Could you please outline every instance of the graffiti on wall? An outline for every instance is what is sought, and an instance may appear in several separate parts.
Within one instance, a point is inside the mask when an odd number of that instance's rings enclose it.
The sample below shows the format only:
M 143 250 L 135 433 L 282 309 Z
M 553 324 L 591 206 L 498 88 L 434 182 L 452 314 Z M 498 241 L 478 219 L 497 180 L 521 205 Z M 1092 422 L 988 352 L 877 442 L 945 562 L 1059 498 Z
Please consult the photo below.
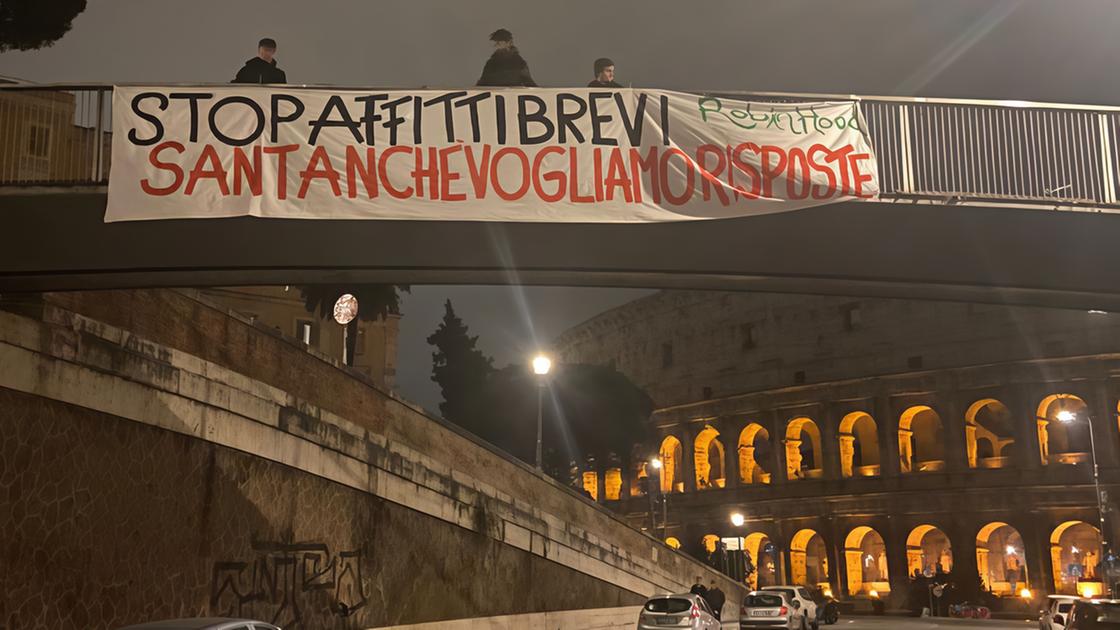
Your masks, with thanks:
M 250 559 L 214 562 L 211 581 L 210 614 L 234 617 L 250 617 L 269 622 L 284 628 L 302 626 L 310 617 L 349 616 L 366 605 L 368 598 L 364 590 L 362 574 L 363 555 L 361 549 L 332 552 L 326 543 L 304 542 L 278 542 L 253 540 L 251 544 L 252 553 Z

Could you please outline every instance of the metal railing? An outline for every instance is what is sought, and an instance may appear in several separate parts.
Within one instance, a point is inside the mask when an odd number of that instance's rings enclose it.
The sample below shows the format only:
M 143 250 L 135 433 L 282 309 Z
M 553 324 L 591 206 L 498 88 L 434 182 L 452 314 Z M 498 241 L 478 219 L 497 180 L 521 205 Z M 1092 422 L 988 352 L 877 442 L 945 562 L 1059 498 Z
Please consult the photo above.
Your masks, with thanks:
M 795 102 L 858 100 L 878 157 L 882 200 L 953 204 L 964 203 L 1106 210 L 1118 210 L 1117 190 L 1120 185 L 1115 165 L 1120 164 L 1120 108 L 1065 104 L 818 94 L 726 92 L 713 95 L 748 100 Z M 103 184 L 108 180 L 111 137 L 111 85 L 0 85 L 0 186 Z M 300 86 L 332 90 L 331 86 Z

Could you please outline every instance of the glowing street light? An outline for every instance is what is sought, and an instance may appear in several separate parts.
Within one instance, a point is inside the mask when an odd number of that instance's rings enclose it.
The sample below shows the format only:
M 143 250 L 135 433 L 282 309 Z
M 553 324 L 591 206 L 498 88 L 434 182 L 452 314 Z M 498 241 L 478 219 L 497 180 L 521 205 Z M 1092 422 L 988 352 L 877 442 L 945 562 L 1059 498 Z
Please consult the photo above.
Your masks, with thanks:
M 1007 555 L 1015 555 L 1016 551 L 1015 547 L 1011 545 L 1007 545 L 1005 549 Z
M 733 526 L 738 527 L 742 527 L 745 522 L 745 518 L 743 514 L 737 512 L 730 515 L 730 520 Z
M 662 467 L 662 462 L 660 458 L 655 457 L 650 460 L 650 465 L 656 470 L 660 470 Z
M 1107 556 L 1109 550 L 1105 522 L 1105 514 L 1099 480 L 1099 472 L 1095 447 L 1095 439 L 1092 418 L 1085 413 L 1084 420 L 1088 427 L 1094 486 L 1096 496 L 1102 552 Z M 1079 419 L 1075 412 L 1062 408 L 1056 415 L 1056 419 L 1064 424 L 1070 424 Z M 1078 553 L 1075 546 L 1073 553 Z
M 549 374 L 552 364 L 551 358 L 543 354 L 539 354 L 532 359 L 531 363 L 533 371 L 538 377 L 538 403 L 537 426 L 536 457 L 536 465 L 539 470 L 543 470 L 542 449 L 543 417 L 543 395 L 545 384 L 545 377 Z
M 1020 590 L 1019 595 L 1022 599 L 1027 600 L 1032 599 L 1033 595 L 1029 588 L 1024 588 Z

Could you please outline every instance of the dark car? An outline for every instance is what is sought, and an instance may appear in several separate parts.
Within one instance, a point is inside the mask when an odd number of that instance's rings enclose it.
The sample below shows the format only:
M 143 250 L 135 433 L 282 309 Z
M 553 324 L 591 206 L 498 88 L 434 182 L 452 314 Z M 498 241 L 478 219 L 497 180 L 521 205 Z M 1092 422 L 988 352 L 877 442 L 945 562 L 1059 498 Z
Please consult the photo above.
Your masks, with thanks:
M 1067 630 L 1120 630 L 1120 600 L 1080 600 L 1075 603 L 1070 614 L 1070 622 L 1066 626 Z
M 836 624 L 839 620 L 839 602 L 834 598 L 824 593 L 821 588 L 808 587 L 809 592 L 817 606 L 817 618 L 819 623 L 829 625 Z

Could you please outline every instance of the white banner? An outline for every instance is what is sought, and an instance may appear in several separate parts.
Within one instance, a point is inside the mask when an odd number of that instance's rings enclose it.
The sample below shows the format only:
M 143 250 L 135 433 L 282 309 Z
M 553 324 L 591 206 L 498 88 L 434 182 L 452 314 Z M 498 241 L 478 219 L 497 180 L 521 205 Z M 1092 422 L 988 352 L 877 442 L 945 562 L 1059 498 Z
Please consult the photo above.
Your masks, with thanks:
M 112 160 L 106 221 L 250 216 L 283 218 L 591 222 L 646 222 L 723 218 L 790 210 L 844 200 L 878 196 L 877 164 L 857 103 L 761 103 L 656 90 L 532 89 L 444 91 L 372 91 L 233 86 L 210 88 L 115 87 Z

